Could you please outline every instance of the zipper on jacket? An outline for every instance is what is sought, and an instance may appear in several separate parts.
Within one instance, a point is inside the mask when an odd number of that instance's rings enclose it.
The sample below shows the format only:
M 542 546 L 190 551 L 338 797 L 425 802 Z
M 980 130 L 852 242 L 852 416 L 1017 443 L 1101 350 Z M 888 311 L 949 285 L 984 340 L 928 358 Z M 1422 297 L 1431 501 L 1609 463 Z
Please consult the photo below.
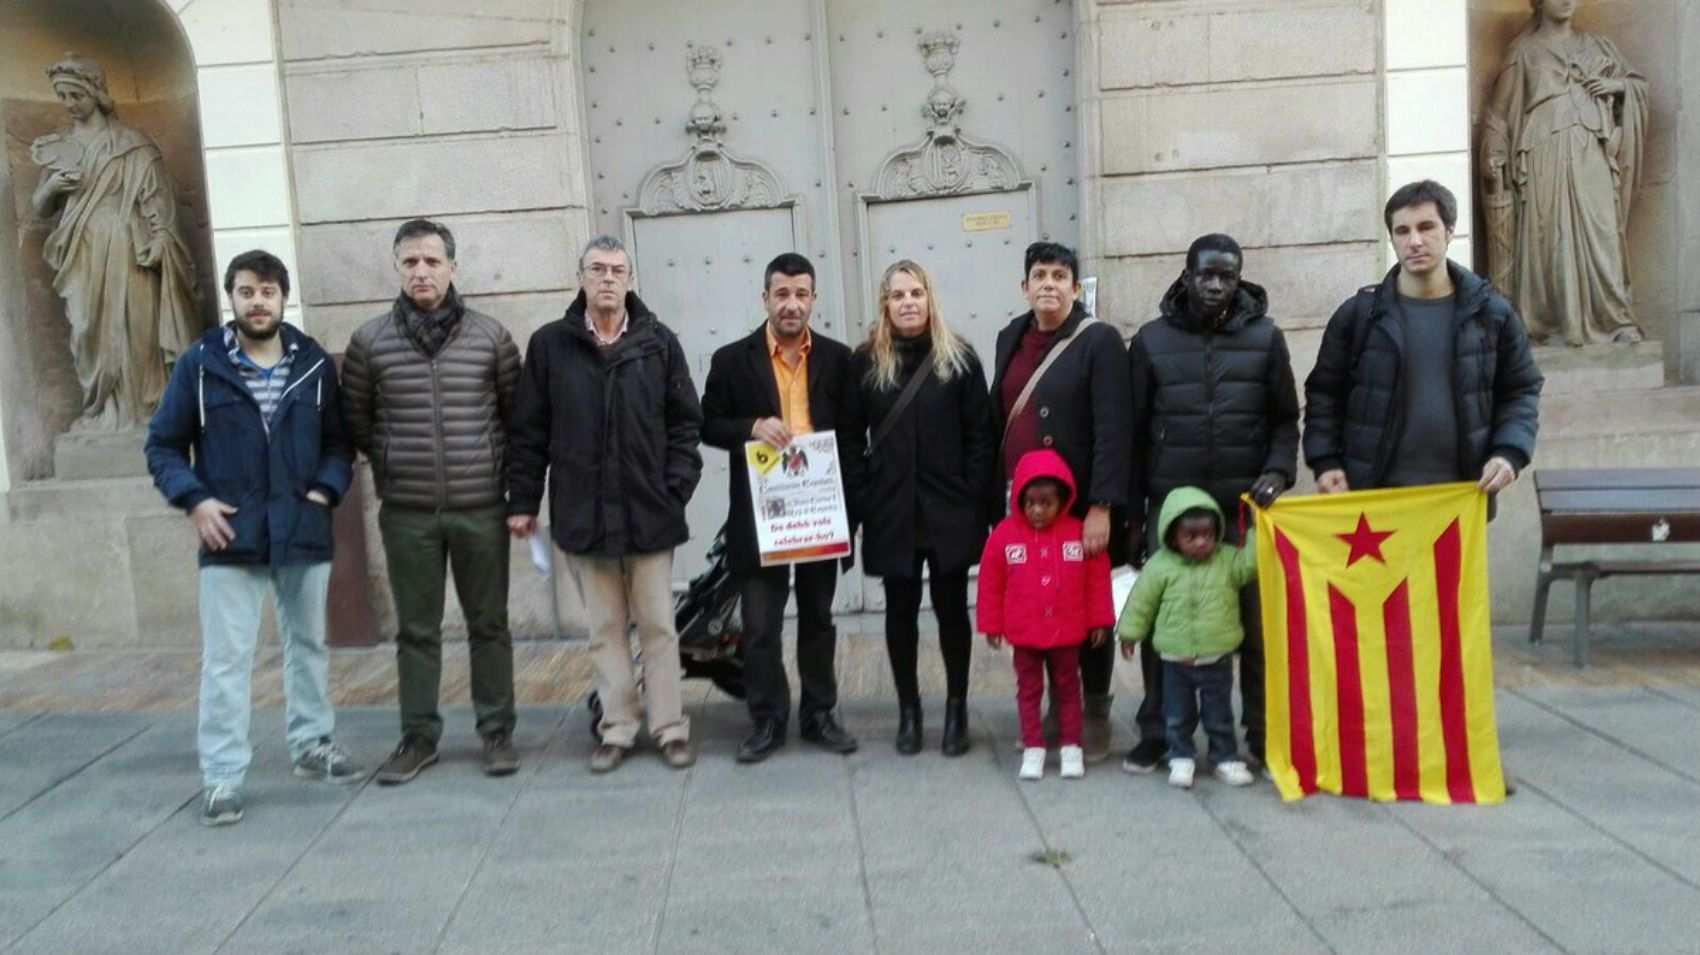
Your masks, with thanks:
M 1215 363 L 1214 350 L 1214 331 L 1204 335 L 1205 407 L 1207 415 L 1206 430 L 1206 455 L 1204 460 L 1211 463 L 1207 465 L 1208 471 L 1206 479 L 1212 483 L 1215 477 L 1214 454 L 1216 414 L 1214 380 Z
M 442 406 L 442 397 L 438 369 L 438 359 L 434 356 L 430 361 L 430 372 L 432 392 L 432 403 L 434 427 L 434 451 L 436 474 L 437 510 L 441 511 L 447 507 L 447 479 L 444 424 Z

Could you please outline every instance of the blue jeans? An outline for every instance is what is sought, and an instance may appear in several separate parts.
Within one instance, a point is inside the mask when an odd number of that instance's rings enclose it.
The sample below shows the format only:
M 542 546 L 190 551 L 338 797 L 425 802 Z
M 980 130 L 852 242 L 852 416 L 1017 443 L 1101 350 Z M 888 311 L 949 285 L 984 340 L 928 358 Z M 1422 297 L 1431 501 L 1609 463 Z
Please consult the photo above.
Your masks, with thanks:
M 1190 665 L 1163 660 L 1163 712 L 1169 759 L 1194 759 L 1196 755 L 1193 736 L 1201 717 L 1209 743 L 1210 759 L 1216 764 L 1239 759 L 1231 700 L 1233 681 L 1233 655 L 1229 654 L 1217 662 L 1204 665 Z
M 319 738 L 332 736 L 335 720 L 328 689 L 328 657 L 325 633 L 330 562 L 272 567 L 266 565 L 206 566 L 199 571 L 199 607 L 203 650 L 200 687 L 197 747 L 204 785 L 241 785 L 252 757 L 249 733 L 251 710 L 251 677 L 265 596 L 268 590 L 274 595 L 283 654 L 283 681 L 286 704 L 286 738 L 292 760 L 300 758 Z

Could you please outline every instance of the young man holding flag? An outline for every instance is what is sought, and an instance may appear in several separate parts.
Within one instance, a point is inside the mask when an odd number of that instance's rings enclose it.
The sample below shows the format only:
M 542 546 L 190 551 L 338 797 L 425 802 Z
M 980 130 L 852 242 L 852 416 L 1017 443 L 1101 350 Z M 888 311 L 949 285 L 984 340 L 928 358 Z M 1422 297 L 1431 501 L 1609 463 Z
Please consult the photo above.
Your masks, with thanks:
M 1378 286 L 1366 286 L 1339 307 L 1327 326 L 1315 367 L 1306 381 L 1305 457 L 1322 493 L 1476 480 L 1491 495 L 1509 486 L 1532 459 L 1538 422 L 1538 400 L 1544 380 L 1535 363 L 1522 321 L 1502 294 L 1476 274 L 1446 258 L 1457 217 L 1457 199 L 1442 185 L 1425 179 L 1399 188 L 1386 205 L 1385 219 L 1399 262 Z
M 1258 513 L 1260 588 L 1267 628 L 1269 765 L 1281 796 L 1292 800 L 1317 791 L 1380 800 L 1418 800 L 1442 804 L 1499 802 L 1507 794 L 1495 727 L 1485 529 L 1495 493 L 1510 485 L 1532 458 L 1542 377 L 1534 363 L 1524 327 L 1509 303 L 1491 285 L 1446 258 L 1458 209 L 1450 191 L 1426 179 L 1398 189 L 1384 214 L 1400 262 L 1379 286 L 1363 288 L 1330 319 L 1315 369 L 1308 379 L 1304 451 L 1324 494 Z

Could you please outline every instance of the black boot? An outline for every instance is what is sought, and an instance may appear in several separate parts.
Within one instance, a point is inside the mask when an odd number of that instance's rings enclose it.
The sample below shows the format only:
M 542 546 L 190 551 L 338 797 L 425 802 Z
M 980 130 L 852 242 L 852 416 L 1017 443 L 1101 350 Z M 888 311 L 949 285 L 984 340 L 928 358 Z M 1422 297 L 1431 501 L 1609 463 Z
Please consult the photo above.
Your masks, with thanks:
M 899 721 L 895 744 L 897 752 L 903 755 L 913 755 L 919 752 L 923 744 L 922 711 L 919 702 L 908 704 L 900 704 Z
M 970 749 L 970 741 L 968 736 L 966 703 L 964 699 L 951 699 L 946 701 L 941 750 L 944 756 L 951 757 L 961 756 Z

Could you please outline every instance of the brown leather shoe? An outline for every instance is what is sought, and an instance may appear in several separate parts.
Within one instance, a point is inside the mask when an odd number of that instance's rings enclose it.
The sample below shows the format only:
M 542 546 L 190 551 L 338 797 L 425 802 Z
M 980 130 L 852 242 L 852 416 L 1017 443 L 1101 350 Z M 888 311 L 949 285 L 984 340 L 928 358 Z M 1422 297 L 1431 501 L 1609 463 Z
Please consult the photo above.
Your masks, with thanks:
M 590 758 L 589 765 L 591 772 L 600 774 L 611 772 L 620 766 L 626 754 L 626 750 L 622 747 L 606 743 L 597 745 Z
M 409 782 L 425 769 L 438 761 L 438 753 L 435 745 L 423 737 L 410 735 L 405 737 L 377 772 L 376 779 L 380 785 L 397 785 Z
M 519 769 L 519 757 L 508 732 L 498 731 L 483 738 L 483 772 L 489 776 L 504 776 L 514 774 Z
M 676 769 L 688 768 L 694 764 L 696 757 L 693 749 L 687 740 L 673 740 L 662 744 L 660 752 L 663 759 L 669 767 Z

